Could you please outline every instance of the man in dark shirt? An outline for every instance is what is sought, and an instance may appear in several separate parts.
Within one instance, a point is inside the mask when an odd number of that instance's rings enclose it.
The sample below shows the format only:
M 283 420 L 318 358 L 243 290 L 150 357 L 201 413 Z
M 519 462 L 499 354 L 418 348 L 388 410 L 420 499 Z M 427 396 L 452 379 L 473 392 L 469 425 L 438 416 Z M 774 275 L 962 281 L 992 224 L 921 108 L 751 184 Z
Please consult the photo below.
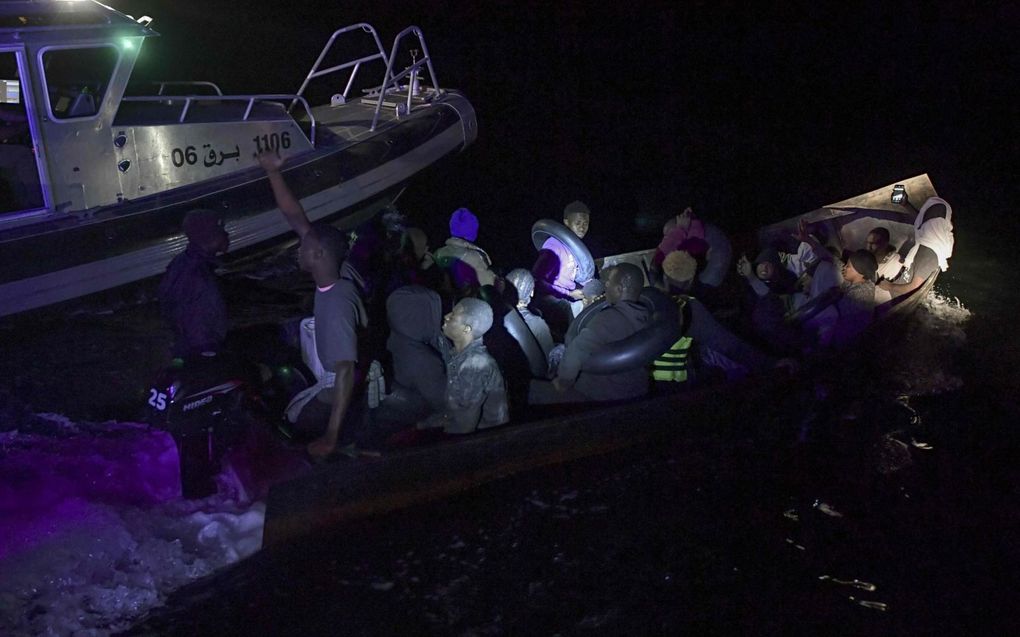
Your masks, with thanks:
M 592 318 L 577 335 L 566 343 L 566 349 L 559 365 L 556 378 L 552 381 L 532 381 L 529 399 L 530 404 L 621 400 L 638 397 L 647 393 L 649 386 L 649 374 L 644 366 L 629 370 L 605 374 L 599 374 L 582 371 L 586 361 L 607 344 L 622 340 L 647 326 L 651 318 L 648 309 L 639 302 L 644 279 L 641 269 L 630 263 L 622 263 L 612 268 L 605 282 L 605 298 L 608 304 Z
M 223 218 L 212 210 L 196 209 L 185 214 L 183 229 L 188 241 L 187 247 L 171 261 L 159 285 L 158 296 L 162 314 L 174 331 L 173 356 L 185 358 L 208 352 L 215 353 L 222 348 L 228 328 L 226 307 L 215 274 L 215 256 L 229 249 L 229 236 L 223 226 Z

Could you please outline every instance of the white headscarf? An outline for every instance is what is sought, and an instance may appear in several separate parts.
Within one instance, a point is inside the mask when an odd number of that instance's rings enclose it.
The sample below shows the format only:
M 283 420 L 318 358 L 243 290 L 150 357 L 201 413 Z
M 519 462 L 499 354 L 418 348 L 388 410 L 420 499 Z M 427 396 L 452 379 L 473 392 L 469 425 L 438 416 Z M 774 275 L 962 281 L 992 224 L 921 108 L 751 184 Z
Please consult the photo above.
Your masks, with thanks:
M 905 268 L 910 268 L 918 250 L 921 245 L 929 247 L 937 256 L 941 270 L 945 272 L 948 268 L 948 260 L 952 255 L 954 243 L 951 206 L 944 200 L 938 197 L 931 197 L 924 202 L 914 222 L 915 232 L 915 243 L 906 256 L 904 262 Z M 946 209 L 946 216 L 924 221 L 925 214 L 933 206 L 939 204 L 944 205 Z

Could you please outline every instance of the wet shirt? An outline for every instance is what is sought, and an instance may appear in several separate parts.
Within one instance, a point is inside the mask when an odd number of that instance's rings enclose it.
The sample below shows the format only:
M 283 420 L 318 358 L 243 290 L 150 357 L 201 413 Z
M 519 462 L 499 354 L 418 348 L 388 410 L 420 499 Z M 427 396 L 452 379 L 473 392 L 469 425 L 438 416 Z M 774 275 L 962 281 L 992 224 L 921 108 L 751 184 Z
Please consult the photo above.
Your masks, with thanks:
M 453 353 L 447 365 L 446 405 L 448 418 L 444 427 L 447 433 L 461 434 L 506 423 L 510 419 L 504 380 L 495 359 L 488 353 L 481 339 L 476 339 L 462 351 Z
M 159 285 L 158 296 L 162 314 L 173 330 L 175 335 L 173 355 L 181 357 L 194 356 L 206 351 L 217 351 L 221 349 L 228 329 L 227 310 L 214 272 L 215 260 L 189 245 L 187 249 L 171 261 Z

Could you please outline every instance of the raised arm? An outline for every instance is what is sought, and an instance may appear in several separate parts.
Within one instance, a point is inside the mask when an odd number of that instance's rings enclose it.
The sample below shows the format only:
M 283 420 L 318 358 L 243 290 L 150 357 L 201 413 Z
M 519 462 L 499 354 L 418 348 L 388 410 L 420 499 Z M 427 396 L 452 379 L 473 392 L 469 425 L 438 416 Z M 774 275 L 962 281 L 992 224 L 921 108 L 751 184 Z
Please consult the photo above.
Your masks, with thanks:
M 258 160 L 268 176 L 273 192 L 276 203 L 292 228 L 302 239 L 312 227 L 300 202 L 287 185 L 280 170 L 283 163 L 282 157 L 271 151 L 264 151 L 258 155 Z

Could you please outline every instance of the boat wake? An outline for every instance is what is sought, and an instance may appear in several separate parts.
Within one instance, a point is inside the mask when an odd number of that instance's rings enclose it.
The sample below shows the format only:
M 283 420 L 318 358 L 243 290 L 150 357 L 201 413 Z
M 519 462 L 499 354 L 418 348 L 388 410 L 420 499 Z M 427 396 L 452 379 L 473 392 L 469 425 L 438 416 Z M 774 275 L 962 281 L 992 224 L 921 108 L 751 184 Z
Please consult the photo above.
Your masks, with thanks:
M 0 434 L 0 635 L 106 634 L 126 629 L 146 611 L 162 603 L 170 591 L 256 552 L 261 544 L 265 503 L 246 501 L 244 488 L 230 475 L 222 476 L 219 493 L 199 502 L 180 499 L 177 451 L 168 434 L 135 423 L 77 423 L 54 414 L 23 416 L 18 423 L 4 422 L 4 430 L 15 424 L 18 428 Z

